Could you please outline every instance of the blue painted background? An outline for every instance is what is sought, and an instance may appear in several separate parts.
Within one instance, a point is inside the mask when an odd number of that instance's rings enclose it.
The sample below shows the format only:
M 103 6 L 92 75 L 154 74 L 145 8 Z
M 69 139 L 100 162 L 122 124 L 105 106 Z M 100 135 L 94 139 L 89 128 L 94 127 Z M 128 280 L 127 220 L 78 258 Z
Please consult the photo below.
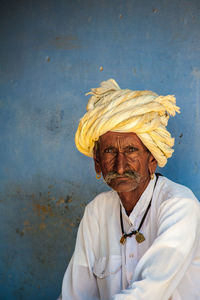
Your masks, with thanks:
M 0 299 L 7 300 L 19 299 L 38 300 L 55 300 L 60 291 L 63 275 L 73 250 L 77 228 L 85 206 L 97 193 L 106 189 L 103 183 L 96 180 L 92 160 L 84 156 L 77 151 L 74 144 L 74 136 L 79 120 L 84 113 L 87 100 L 84 94 L 104 80 L 114 78 L 122 88 L 139 89 L 150 89 L 160 94 L 176 94 L 177 103 L 181 108 L 181 114 L 170 121 L 169 128 L 176 138 L 175 153 L 162 172 L 177 182 L 188 185 L 200 199 L 200 60 L 200 2 L 196 0 L 165 0 L 161 1 L 137 0 L 75 0 L 11 1 L 7 0 L 0 3 L 0 42 L 1 46 L 0 65 L 0 81 L 1 85 L 0 98 L 0 186 Z

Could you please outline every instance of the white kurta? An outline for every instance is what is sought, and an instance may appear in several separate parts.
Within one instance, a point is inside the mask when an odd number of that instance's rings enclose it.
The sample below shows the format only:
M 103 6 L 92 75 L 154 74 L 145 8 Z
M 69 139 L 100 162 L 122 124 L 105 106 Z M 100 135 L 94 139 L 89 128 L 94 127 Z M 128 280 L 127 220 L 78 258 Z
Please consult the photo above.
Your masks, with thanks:
M 167 300 L 200 300 L 200 204 L 191 191 L 187 188 L 171 181 L 164 177 L 159 177 L 156 187 L 153 193 L 155 179 L 151 180 L 129 217 L 122 206 L 124 229 L 127 234 L 138 227 L 153 194 L 152 203 L 141 230 L 146 240 L 139 245 L 133 236 L 127 239 L 125 245 L 121 245 L 119 241 L 121 236 L 120 213 L 120 207 L 121 203 L 117 193 L 113 191 L 106 192 L 99 195 L 91 202 L 87 206 L 78 231 L 75 252 L 66 271 L 63 281 L 62 294 L 59 299 L 68 300 Z

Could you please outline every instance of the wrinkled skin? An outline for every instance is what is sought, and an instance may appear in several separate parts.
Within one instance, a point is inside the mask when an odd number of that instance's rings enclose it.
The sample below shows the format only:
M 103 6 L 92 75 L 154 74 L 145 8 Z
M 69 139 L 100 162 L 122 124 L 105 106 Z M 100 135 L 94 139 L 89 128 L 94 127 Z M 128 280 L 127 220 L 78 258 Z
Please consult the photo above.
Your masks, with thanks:
M 104 179 L 110 187 L 116 191 L 121 199 L 124 206 L 128 214 L 130 213 L 150 181 L 150 175 L 154 173 L 157 165 L 157 162 L 135 133 L 120 133 L 110 131 L 99 137 L 98 149 L 94 149 L 94 155 L 95 169 L 97 173 L 102 172 Z

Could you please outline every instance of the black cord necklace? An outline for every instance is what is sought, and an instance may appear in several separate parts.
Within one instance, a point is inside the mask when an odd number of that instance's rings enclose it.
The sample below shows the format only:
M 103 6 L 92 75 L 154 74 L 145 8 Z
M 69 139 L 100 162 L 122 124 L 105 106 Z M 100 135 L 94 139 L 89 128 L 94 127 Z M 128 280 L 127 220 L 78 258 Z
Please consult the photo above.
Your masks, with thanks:
M 138 243 L 142 243 L 145 239 L 144 235 L 140 232 L 140 230 L 144 222 L 148 212 L 151 206 L 151 202 L 152 202 L 153 195 L 158 179 L 161 174 L 157 173 L 156 174 L 156 179 L 153 190 L 152 196 L 148 206 L 144 214 L 139 226 L 137 230 L 134 230 L 132 231 L 128 234 L 125 233 L 124 230 L 122 215 L 121 204 L 120 207 L 120 220 L 121 226 L 122 236 L 120 240 L 120 243 L 124 245 L 127 237 L 132 237 L 130 236 L 135 235 L 135 238 Z

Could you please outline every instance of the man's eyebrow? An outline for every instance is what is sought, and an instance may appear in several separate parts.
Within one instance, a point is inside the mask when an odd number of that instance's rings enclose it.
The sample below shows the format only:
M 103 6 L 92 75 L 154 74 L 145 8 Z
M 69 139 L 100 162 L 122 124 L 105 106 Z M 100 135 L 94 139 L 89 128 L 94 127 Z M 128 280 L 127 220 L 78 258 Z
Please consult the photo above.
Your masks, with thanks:
M 110 144 L 103 146 L 102 149 L 113 148 L 117 148 L 113 145 L 108 145 Z
M 131 144 L 124 145 L 123 149 L 124 148 L 129 147 L 133 147 L 138 148 L 138 145 L 134 144 L 131 143 Z M 112 147 L 114 148 L 117 148 L 117 146 L 112 144 L 108 144 L 101 147 L 105 148 Z
M 122 148 L 134 147 L 132 148 L 138 149 L 138 145 L 133 144 L 129 144 L 125 146 Z
M 113 145 L 109 145 L 109 144 L 104 146 L 100 149 L 103 151 L 106 149 L 110 149 L 108 148 L 113 149 L 117 149 L 119 148 Z M 126 145 L 121 149 L 126 149 L 131 147 L 136 149 L 137 151 L 139 149 L 137 145 L 132 144 L 128 144 Z

